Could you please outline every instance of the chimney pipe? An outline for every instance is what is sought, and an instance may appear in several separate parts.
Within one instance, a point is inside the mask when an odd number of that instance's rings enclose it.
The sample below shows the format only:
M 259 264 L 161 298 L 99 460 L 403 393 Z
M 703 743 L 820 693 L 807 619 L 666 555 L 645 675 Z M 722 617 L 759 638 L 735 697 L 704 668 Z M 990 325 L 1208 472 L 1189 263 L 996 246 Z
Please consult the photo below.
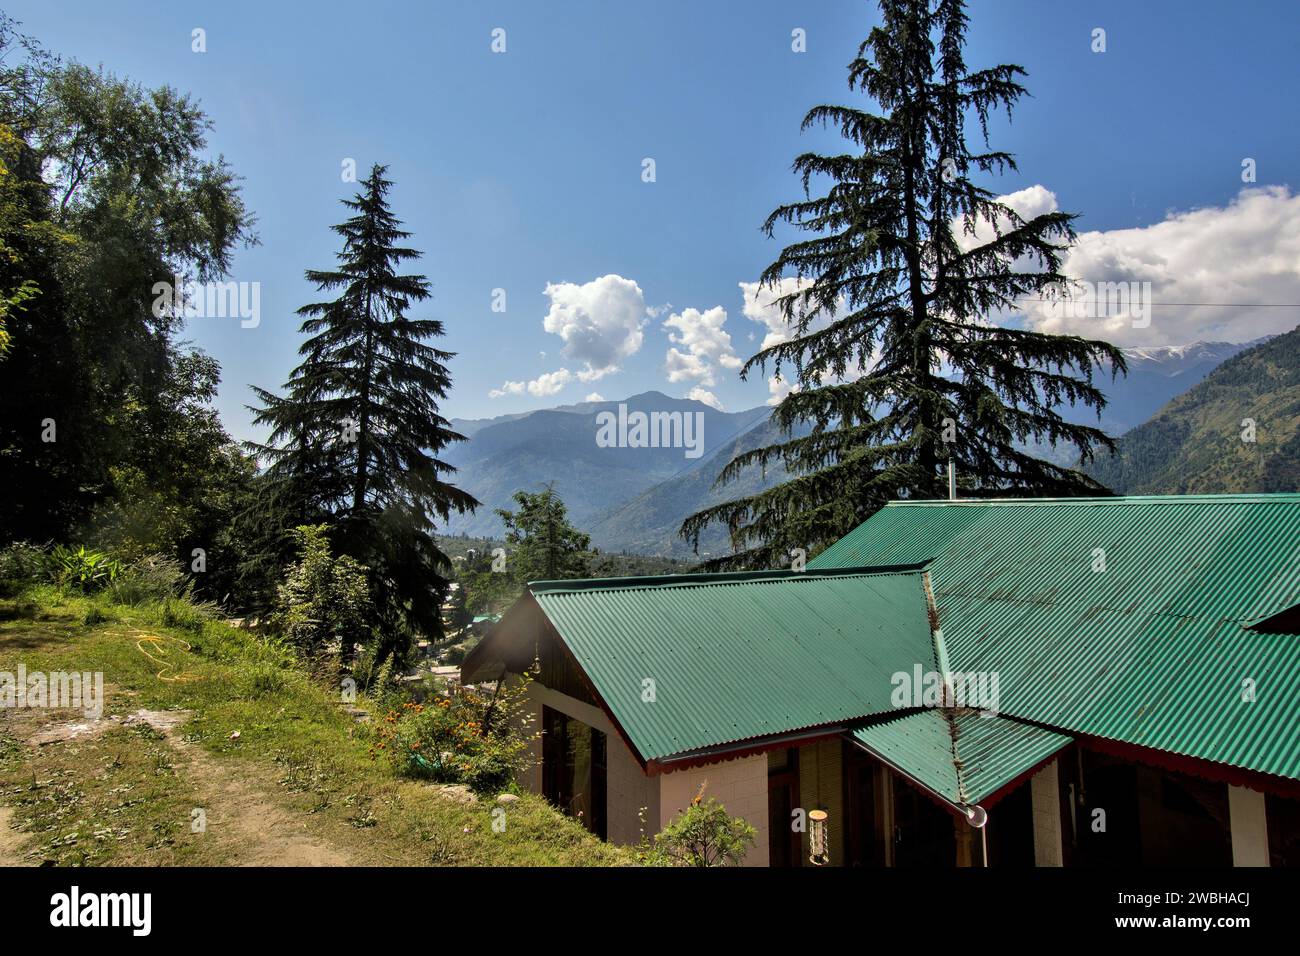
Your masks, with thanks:
M 948 461 L 948 476 L 949 500 L 953 501 L 957 500 L 956 486 L 956 473 L 954 460 L 950 457 Z

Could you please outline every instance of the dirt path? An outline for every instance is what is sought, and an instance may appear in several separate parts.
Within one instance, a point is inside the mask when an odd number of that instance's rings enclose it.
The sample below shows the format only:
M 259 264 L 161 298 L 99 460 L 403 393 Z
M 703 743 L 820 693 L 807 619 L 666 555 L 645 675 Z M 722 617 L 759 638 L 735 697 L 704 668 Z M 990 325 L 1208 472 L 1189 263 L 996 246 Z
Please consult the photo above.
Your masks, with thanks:
M 276 805 L 256 787 L 233 773 L 234 767 L 220 765 L 198 746 L 183 739 L 177 730 L 187 716 L 172 712 L 141 712 L 134 716 L 165 735 L 169 744 L 187 761 L 185 775 L 205 799 L 207 833 L 230 841 L 232 853 L 229 865 L 260 866 L 346 866 L 353 862 L 345 852 L 314 837 L 302 819 Z
M 139 711 L 124 718 L 66 720 L 27 726 L 25 735 L 28 746 L 36 747 L 88 739 L 117 727 L 146 724 L 162 735 L 178 757 L 177 769 L 194 789 L 206 816 L 206 836 L 219 841 L 226 854 L 227 866 L 347 866 L 354 862 L 349 853 L 312 835 L 303 817 L 282 808 L 254 782 L 240 775 L 257 769 L 253 764 L 220 764 L 199 746 L 182 738 L 179 729 L 191 715 L 184 711 Z M 9 828 L 12 810 L 0 805 L 0 865 L 17 865 L 20 861 L 18 850 L 23 844 L 23 836 Z
M 9 807 L 0 805 L 0 865 L 5 867 L 31 865 L 29 861 L 25 860 L 20 852 L 25 840 L 23 835 L 13 830 L 11 823 L 14 811 Z

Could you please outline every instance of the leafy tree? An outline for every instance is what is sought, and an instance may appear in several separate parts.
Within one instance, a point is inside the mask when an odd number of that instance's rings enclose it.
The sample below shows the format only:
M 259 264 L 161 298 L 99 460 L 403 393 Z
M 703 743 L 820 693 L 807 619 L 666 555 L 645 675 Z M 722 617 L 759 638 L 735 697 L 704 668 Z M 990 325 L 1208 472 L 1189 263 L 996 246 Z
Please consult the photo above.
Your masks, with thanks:
M 180 274 L 208 280 L 228 271 L 236 247 L 256 240 L 235 176 L 221 158 L 204 158 L 209 121 L 193 102 L 169 88 L 146 89 L 101 71 L 63 63 L 17 32 L 13 20 L 0 15 L 0 290 L 8 348 L 0 381 L 0 482 L 10 499 L 0 518 L 0 538 L 70 539 L 98 511 L 146 487 L 183 488 L 189 479 L 173 470 L 194 471 L 206 463 L 167 453 L 176 433 L 177 396 L 191 409 L 217 373 L 216 365 L 176 343 L 184 318 L 173 311 L 154 312 L 154 285 Z M 193 517 L 169 513 L 179 502 L 167 500 L 163 522 L 192 527 Z
M 1106 343 L 994 325 L 989 318 L 1027 296 L 1050 295 L 1067 279 L 1059 271 L 1063 251 L 1073 238 L 1071 215 L 1057 211 L 1024 218 L 972 178 L 1016 169 L 1012 155 L 988 148 L 988 117 L 1024 96 L 1019 65 L 968 71 L 962 54 L 967 20 L 962 0 L 880 0 L 883 23 L 872 31 L 848 69 L 849 88 L 868 95 L 881 110 L 821 104 L 808 111 L 802 126 L 834 126 L 851 146 L 838 154 L 803 153 L 793 162 L 806 198 L 776 208 L 763 226 L 770 237 L 781 223 L 807 235 L 789 244 L 762 276 L 789 324 L 789 337 L 756 353 L 741 370 L 742 376 L 770 365 L 793 389 L 773 413 L 785 440 L 737 456 L 718 477 L 725 485 L 751 464 L 783 463 L 793 477 L 769 490 L 701 511 L 685 520 L 680 533 L 693 542 L 712 521 L 725 523 L 738 554 L 729 563 L 774 567 L 794 548 L 820 549 L 848 531 L 888 499 L 945 497 L 945 461 L 953 461 L 970 496 L 1105 493 L 1099 484 L 1079 472 L 1035 458 L 1026 450 L 1037 443 L 1074 445 L 1084 462 L 1114 442 L 1097 428 L 1068 423 L 1053 409 L 1067 401 L 1101 409 L 1105 398 L 1093 384 L 1094 369 L 1104 362 L 1124 371 L 1121 353 Z M 967 143 L 967 121 L 974 118 L 983 133 L 982 147 Z M 817 195 L 813 183 L 829 184 Z
M 448 563 L 431 535 L 434 518 L 474 509 L 478 501 L 442 479 L 455 469 L 435 456 L 451 443 L 462 439 L 438 410 L 452 382 L 446 364 L 453 354 L 430 346 L 427 340 L 444 334 L 441 321 L 409 318 L 408 308 L 431 297 L 425 276 L 398 273 L 402 263 L 421 254 L 400 244 L 409 237 L 388 207 L 386 168 L 376 164 L 355 198 L 343 202 L 355 215 L 333 228 L 344 241 L 337 269 L 305 273 L 320 290 L 338 293 L 336 298 L 302 306 L 303 362 L 293 371 L 282 396 L 256 387 L 255 421 L 270 428 L 268 442 L 250 446 L 269 463 L 267 505 L 282 518 L 286 511 L 308 521 L 329 523 L 338 549 L 368 566 L 384 642 L 383 652 L 404 651 L 414 633 L 441 636 L 440 607 L 447 583 L 444 573 Z M 274 535 L 266 539 L 262 551 L 277 547 Z
M 517 491 L 512 497 L 518 506 L 518 511 L 496 510 L 506 526 L 506 541 L 512 548 L 509 558 L 508 570 L 517 582 L 579 578 L 589 575 L 589 536 L 574 528 L 567 520 L 567 509 L 561 498 L 549 486 L 540 492 Z
M 273 626 L 305 654 L 311 655 L 322 651 L 328 642 L 338 639 L 342 661 L 351 661 L 353 649 L 358 643 L 367 643 L 374 612 L 369 590 L 367 569 L 349 556 L 332 557 L 326 525 L 299 526 L 290 534 L 299 552 L 298 560 L 290 566 L 279 589 L 278 604 L 272 620 Z

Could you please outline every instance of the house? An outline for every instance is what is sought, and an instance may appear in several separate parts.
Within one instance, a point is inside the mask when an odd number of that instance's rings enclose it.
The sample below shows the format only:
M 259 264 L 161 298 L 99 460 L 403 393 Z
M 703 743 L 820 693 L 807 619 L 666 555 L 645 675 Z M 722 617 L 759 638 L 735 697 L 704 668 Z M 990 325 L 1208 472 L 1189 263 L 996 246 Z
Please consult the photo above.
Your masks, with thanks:
M 534 582 L 462 665 L 465 683 L 531 672 L 530 698 L 541 733 L 528 785 L 611 841 L 632 843 L 664 826 L 701 787 L 759 830 L 749 865 L 808 865 L 807 812 L 825 811 L 830 865 L 869 866 L 1196 864 L 1293 865 L 1300 861 L 1300 494 L 891 502 L 800 570 Z

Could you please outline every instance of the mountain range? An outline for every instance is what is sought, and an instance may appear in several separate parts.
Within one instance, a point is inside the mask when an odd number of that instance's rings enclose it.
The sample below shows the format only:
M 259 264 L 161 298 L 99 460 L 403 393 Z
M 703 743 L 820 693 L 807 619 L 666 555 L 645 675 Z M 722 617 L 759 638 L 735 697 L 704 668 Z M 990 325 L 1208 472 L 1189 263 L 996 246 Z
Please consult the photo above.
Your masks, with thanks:
M 783 469 L 748 469 L 723 489 L 713 487 L 717 475 L 736 454 L 780 440 L 767 405 L 730 413 L 693 400 L 674 398 L 652 390 L 620 401 L 587 402 L 487 419 L 453 419 L 453 427 L 469 439 L 450 448 L 442 457 L 459 470 L 451 479 L 484 503 L 473 516 L 454 516 L 445 533 L 499 538 L 504 529 L 495 509 L 514 507 L 511 497 L 516 490 L 537 490 L 551 483 L 567 505 L 572 523 L 590 534 L 593 546 L 603 550 L 686 557 L 691 548 L 676 535 L 683 519 L 702 508 L 770 486 L 785 478 Z M 1097 378 L 1110 403 L 1101 415 L 1101 428 L 1118 436 L 1147 421 L 1166 403 L 1193 388 L 1223 362 L 1256 345 L 1213 342 L 1182 346 L 1124 350 L 1129 374 L 1112 381 L 1108 371 Z M 689 459 L 681 447 L 657 448 L 599 447 L 596 438 L 603 412 L 617 415 L 620 403 L 631 413 L 676 412 L 703 416 L 702 454 Z M 700 554 L 729 551 L 725 531 L 713 526 L 700 540 Z M 1096 415 L 1088 410 L 1062 409 L 1068 419 L 1096 423 Z

